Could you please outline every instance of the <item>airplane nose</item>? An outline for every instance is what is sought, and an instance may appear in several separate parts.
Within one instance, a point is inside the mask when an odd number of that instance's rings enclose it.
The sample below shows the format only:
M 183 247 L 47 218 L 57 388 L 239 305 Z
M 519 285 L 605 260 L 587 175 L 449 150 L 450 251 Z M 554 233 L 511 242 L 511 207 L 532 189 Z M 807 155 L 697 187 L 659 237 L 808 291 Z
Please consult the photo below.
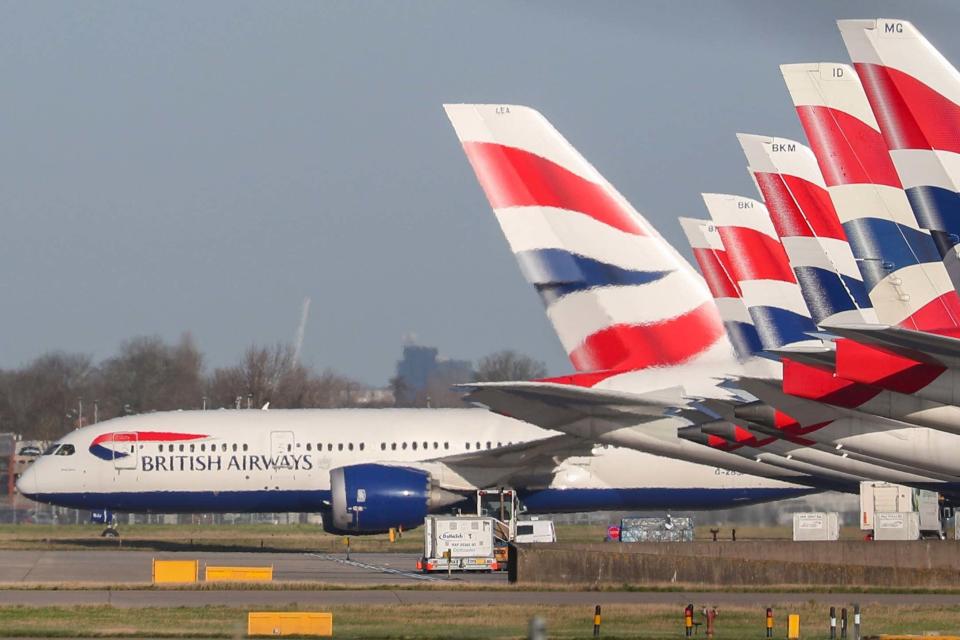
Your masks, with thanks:
M 35 462 L 28 466 L 26 470 L 22 473 L 16 483 L 17 491 L 22 495 L 28 498 L 32 498 L 37 495 L 38 478 L 37 463 Z

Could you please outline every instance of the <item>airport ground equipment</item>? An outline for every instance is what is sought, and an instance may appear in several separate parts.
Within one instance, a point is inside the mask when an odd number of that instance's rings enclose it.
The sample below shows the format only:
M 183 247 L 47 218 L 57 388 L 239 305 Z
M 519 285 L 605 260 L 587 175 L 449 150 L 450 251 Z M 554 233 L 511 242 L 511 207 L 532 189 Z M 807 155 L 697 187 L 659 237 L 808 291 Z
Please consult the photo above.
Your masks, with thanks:
M 310 636 L 329 637 L 333 636 L 333 617 L 332 613 L 312 612 L 248 612 L 248 636 Z
M 549 520 L 532 519 L 517 521 L 515 529 L 516 533 L 513 542 L 520 544 L 531 543 L 549 543 L 556 542 L 556 532 L 553 521 Z
M 205 581 L 210 582 L 268 582 L 273 580 L 273 566 L 247 567 L 207 566 L 205 569 Z
M 860 491 L 860 530 L 872 532 L 874 539 L 917 539 L 921 537 L 942 539 L 944 535 L 940 506 L 940 497 L 938 493 L 889 483 L 887 482 L 861 482 Z M 885 515 L 881 519 L 879 514 L 896 514 L 899 513 L 916 513 L 917 537 L 898 537 L 912 535 L 913 518 Z M 886 529 L 878 536 L 878 528 Z
M 917 540 L 921 539 L 920 518 L 918 512 L 875 512 L 874 517 L 873 539 L 879 541 L 902 541 Z
M 495 554 L 495 529 L 497 521 L 493 518 L 482 516 L 428 516 L 424 522 L 424 554 L 417 567 L 424 572 L 441 571 L 495 571 L 500 567 Z
M 153 559 L 152 564 L 152 582 L 156 584 L 181 583 L 192 583 L 198 581 L 199 571 L 199 562 L 196 560 L 161 560 Z
M 812 512 L 808 513 L 793 513 L 793 541 L 834 541 L 839 540 L 840 527 L 839 522 L 839 514 L 835 512 Z
M 673 518 L 668 516 L 664 518 L 658 517 L 643 517 L 623 518 L 620 525 L 619 538 L 620 542 L 689 542 L 694 540 L 694 519 L 690 517 Z

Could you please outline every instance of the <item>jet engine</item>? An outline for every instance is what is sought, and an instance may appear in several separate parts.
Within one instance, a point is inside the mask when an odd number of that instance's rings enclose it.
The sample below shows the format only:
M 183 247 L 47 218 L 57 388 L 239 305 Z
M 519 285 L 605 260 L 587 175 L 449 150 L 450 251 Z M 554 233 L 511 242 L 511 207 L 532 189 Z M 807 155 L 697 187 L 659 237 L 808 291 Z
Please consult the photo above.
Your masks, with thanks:
M 324 527 L 326 531 L 343 534 L 371 534 L 384 532 L 394 527 L 413 528 L 422 524 L 425 516 L 430 513 L 464 500 L 464 496 L 438 487 L 428 472 L 415 468 L 369 463 L 336 468 L 330 471 L 331 501 L 330 513 L 324 513 Z

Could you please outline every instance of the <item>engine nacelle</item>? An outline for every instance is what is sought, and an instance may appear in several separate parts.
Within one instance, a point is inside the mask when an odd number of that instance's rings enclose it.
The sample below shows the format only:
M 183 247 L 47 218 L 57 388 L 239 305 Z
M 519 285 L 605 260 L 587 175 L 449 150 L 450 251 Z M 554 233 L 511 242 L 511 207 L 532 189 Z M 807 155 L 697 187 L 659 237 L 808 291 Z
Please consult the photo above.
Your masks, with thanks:
M 324 529 L 338 533 L 370 534 L 384 532 L 394 527 L 413 528 L 422 524 L 427 514 L 463 500 L 462 496 L 435 486 L 429 473 L 419 469 L 370 463 L 337 468 L 330 471 L 331 501 L 331 512 L 324 519 Z

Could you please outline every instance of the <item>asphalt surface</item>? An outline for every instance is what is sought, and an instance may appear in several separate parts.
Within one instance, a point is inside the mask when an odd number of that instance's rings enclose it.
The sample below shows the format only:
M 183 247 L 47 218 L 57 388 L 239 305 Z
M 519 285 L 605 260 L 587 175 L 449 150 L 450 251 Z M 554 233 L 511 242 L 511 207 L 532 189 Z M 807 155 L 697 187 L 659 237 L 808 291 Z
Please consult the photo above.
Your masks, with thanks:
M 341 584 L 411 584 L 446 580 L 446 574 L 426 576 L 416 571 L 417 554 L 401 553 L 353 553 L 349 562 L 343 554 L 276 553 L 151 552 L 135 551 L 56 551 L 34 550 L 24 551 L 0 550 L 0 586 L 8 587 L 10 583 L 36 584 L 51 583 L 96 583 L 106 586 L 152 582 L 152 559 L 200 560 L 201 577 L 205 566 L 273 566 L 275 581 L 308 581 Z M 468 573 L 454 574 L 454 582 L 506 583 L 506 574 Z

